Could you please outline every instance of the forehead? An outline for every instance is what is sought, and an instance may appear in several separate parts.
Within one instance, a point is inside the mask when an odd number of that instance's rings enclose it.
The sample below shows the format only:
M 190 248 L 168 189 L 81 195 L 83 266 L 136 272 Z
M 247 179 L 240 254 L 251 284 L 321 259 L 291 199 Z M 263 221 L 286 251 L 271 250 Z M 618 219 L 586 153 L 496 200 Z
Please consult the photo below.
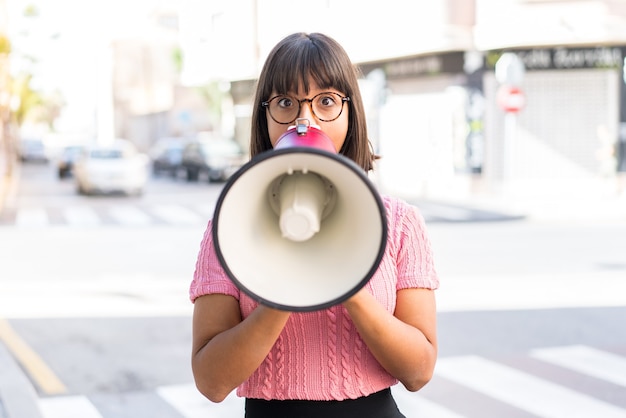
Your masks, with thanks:
M 343 74 L 337 66 L 333 66 L 319 57 L 315 60 L 308 57 L 300 61 L 295 61 L 295 65 L 279 65 L 275 64 L 270 70 L 266 86 L 271 90 L 280 94 L 292 93 L 306 95 L 313 90 L 334 90 L 343 91 L 342 86 L 346 84 Z
M 281 95 L 288 95 L 301 98 L 311 98 L 321 93 L 328 92 L 344 95 L 346 93 L 332 86 L 328 87 L 322 87 L 313 81 L 306 86 L 302 84 L 299 84 L 297 89 L 294 89 L 286 91 L 281 91 L 274 89 L 272 92 L 272 96 Z
M 299 83 L 295 89 L 293 87 L 286 91 L 282 91 L 274 90 L 277 94 L 288 94 L 298 96 L 308 96 L 316 94 L 320 92 L 329 90 L 329 88 L 323 88 L 317 85 L 316 81 L 309 81 L 309 84 Z

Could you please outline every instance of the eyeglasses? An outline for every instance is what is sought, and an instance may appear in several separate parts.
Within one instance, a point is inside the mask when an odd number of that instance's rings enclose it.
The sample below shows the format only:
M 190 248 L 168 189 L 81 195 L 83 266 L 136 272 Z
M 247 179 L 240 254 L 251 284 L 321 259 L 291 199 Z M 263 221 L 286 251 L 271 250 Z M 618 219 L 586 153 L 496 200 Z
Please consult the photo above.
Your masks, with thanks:
M 325 122 L 330 122 L 339 118 L 342 112 L 344 103 L 350 101 L 350 97 L 346 97 L 334 92 L 322 92 L 309 99 L 304 99 L 300 100 L 288 95 L 278 95 L 273 97 L 267 101 L 262 102 L 261 106 L 267 108 L 272 119 L 279 124 L 290 124 L 296 120 L 300 114 L 302 103 L 308 103 L 312 112 L 318 120 Z

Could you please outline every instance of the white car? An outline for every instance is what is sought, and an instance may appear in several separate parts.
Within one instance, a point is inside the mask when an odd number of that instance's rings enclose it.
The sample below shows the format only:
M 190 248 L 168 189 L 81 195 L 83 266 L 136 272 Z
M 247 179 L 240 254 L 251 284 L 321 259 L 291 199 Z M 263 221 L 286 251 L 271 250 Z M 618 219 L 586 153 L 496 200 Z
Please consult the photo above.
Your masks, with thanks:
M 130 141 L 122 139 L 116 139 L 111 144 L 91 146 L 86 148 L 83 154 L 75 163 L 74 171 L 78 193 L 83 194 L 120 192 L 126 194 L 141 195 L 148 179 L 149 171 L 149 158 L 144 154 L 138 152 L 136 148 Z

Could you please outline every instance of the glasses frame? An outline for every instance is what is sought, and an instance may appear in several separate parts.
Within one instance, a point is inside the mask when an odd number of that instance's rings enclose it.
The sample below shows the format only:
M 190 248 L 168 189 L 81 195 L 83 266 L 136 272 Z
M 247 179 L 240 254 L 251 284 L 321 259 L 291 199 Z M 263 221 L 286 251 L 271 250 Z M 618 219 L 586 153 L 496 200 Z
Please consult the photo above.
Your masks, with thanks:
M 334 92 L 327 91 L 325 92 L 321 92 L 309 99 L 307 98 L 301 100 L 285 94 L 280 94 L 273 97 L 266 101 L 261 102 L 261 106 L 268 110 L 270 117 L 277 123 L 283 125 L 289 125 L 293 123 L 299 117 L 302 107 L 302 103 L 306 102 L 308 103 L 312 113 L 319 121 L 326 122 L 331 122 L 336 120 L 340 117 L 343 112 L 344 105 L 346 102 L 350 102 L 350 97 L 346 96 L 342 96 L 341 94 Z M 330 94 L 338 96 L 341 100 L 341 108 L 338 115 L 331 119 L 322 119 L 317 116 L 312 106 L 313 101 L 319 96 L 325 94 Z M 280 97 L 288 97 L 292 99 L 298 103 L 298 110 L 295 117 L 291 121 L 287 122 L 280 122 L 274 117 L 269 109 L 270 102 Z

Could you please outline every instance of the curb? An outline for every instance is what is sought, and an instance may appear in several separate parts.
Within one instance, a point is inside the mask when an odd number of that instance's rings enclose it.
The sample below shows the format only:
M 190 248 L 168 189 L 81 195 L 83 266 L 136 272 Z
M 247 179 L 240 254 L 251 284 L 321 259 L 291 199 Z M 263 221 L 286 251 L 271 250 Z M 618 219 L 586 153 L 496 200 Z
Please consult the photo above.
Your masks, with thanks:
M 0 343 L 0 417 L 5 418 L 42 418 L 43 416 L 38 406 L 38 397 L 34 387 L 3 343 Z
M 526 215 L 518 213 L 488 209 L 459 204 L 439 202 L 428 200 L 414 199 L 408 202 L 419 208 L 424 218 L 428 222 L 438 223 L 441 222 L 456 223 L 463 222 L 500 222 L 524 220 Z

